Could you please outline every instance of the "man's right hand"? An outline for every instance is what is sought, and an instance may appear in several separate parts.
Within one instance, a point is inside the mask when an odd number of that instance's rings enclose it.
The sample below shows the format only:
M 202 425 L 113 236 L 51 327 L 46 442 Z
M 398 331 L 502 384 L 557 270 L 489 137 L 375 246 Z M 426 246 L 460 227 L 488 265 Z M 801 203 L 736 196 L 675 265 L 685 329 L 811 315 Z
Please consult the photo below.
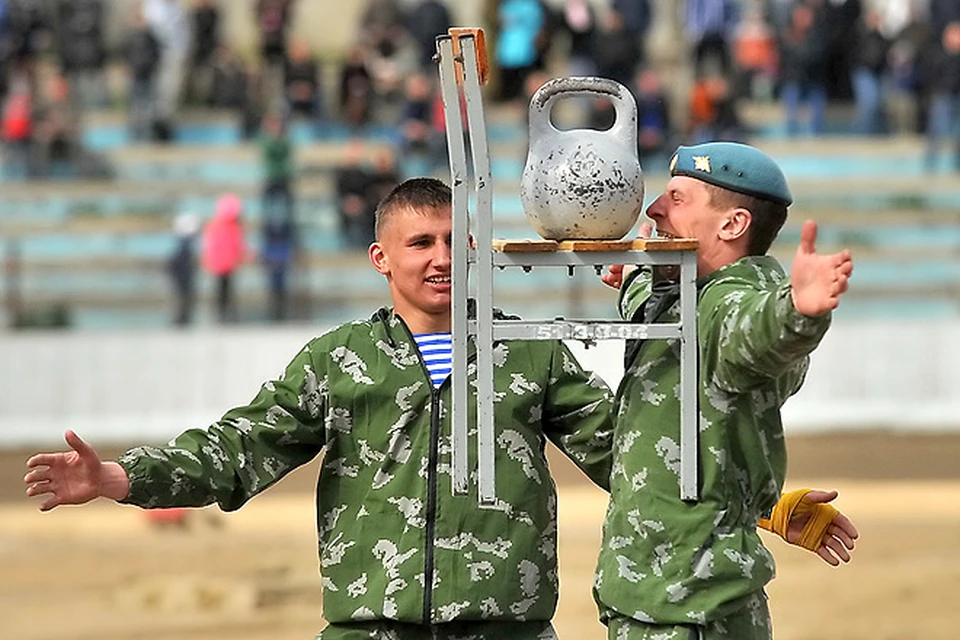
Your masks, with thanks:
M 601 275 L 601 281 L 608 286 L 617 289 L 621 287 L 624 279 L 632 270 L 637 268 L 633 265 L 626 266 L 622 264 L 616 264 L 608 266 L 608 273 Z M 645 239 L 652 237 L 653 228 L 652 224 L 648 222 L 644 222 L 640 227 L 638 231 L 638 238 Z
M 23 479 L 27 486 L 26 492 L 28 496 L 48 495 L 40 507 L 40 511 L 48 511 L 60 505 L 70 504 L 75 505 L 83 504 L 101 496 L 119 501 L 129 494 L 129 480 L 123 468 L 115 462 L 103 462 L 93 447 L 86 443 L 74 431 L 66 431 L 65 440 L 72 450 L 67 452 L 37 454 L 28 459 L 27 466 L 30 470 Z

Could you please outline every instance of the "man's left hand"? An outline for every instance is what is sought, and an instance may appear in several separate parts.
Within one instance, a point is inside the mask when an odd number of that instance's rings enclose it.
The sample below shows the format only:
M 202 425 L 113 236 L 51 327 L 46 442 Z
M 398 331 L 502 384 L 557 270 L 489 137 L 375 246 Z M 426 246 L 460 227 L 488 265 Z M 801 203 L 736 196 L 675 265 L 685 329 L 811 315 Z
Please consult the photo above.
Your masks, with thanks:
M 842 562 L 846 563 L 851 560 L 850 552 L 854 549 L 855 541 L 859 536 L 857 529 L 851 520 L 842 513 L 838 512 L 828 528 L 816 552 L 825 562 L 833 566 L 837 566 Z M 792 544 L 796 544 L 800 538 L 802 530 L 811 516 L 810 512 L 802 515 L 794 515 L 789 523 L 785 539 Z M 813 503 L 821 504 L 830 502 L 838 496 L 838 491 L 810 490 L 803 499 Z
M 846 250 L 830 255 L 820 255 L 816 253 L 817 225 L 813 220 L 806 220 L 801 231 L 801 240 L 791 270 L 792 301 L 796 310 L 807 316 L 820 316 L 838 307 L 840 296 L 847 291 L 849 279 L 853 270 L 853 262 L 850 252 Z

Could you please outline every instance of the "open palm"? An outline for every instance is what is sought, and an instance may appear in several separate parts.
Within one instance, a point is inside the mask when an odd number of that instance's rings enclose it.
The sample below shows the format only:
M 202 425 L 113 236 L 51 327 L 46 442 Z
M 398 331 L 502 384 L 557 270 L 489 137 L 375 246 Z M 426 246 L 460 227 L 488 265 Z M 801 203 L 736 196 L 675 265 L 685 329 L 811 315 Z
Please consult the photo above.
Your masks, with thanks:
M 791 270 L 792 299 L 795 307 L 800 313 L 809 316 L 818 316 L 838 307 L 840 295 L 847 291 L 849 279 L 853 270 L 853 262 L 850 252 L 846 250 L 830 255 L 821 255 L 816 253 L 817 225 L 813 220 L 806 220 L 801 231 L 801 241 L 796 253 Z
M 95 450 L 72 431 L 67 431 L 65 439 L 72 451 L 65 452 L 36 454 L 27 461 L 27 467 L 31 469 L 23 479 L 28 485 L 27 494 L 32 496 L 49 494 L 40 507 L 41 511 L 47 511 L 62 504 L 82 504 L 101 496 L 101 475 L 103 463 Z

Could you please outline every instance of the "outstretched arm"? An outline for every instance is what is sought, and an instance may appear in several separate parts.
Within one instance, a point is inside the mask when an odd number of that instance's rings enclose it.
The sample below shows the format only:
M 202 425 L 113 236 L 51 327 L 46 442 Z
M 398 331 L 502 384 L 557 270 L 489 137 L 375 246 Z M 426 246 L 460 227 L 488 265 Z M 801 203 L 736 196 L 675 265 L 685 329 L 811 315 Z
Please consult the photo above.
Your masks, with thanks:
M 46 495 L 40 507 L 40 511 L 48 511 L 60 505 L 80 505 L 99 497 L 121 500 L 129 493 L 129 482 L 126 472 L 118 463 L 102 461 L 96 451 L 71 430 L 66 432 L 65 439 L 71 450 L 67 452 L 37 454 L 28 459 L 27 466 L 31 470 L 23 477 L 27 487 L 26 492 L 28 496 Z
M 830 255 L 820 255 L 816 253 L 817 225 L 813 220 L 806 220 L 801 231 L 801 240 L 791 270 L 792 301 L 795 308 L 804 315 L 813 317 L 822 315 L 838 306 L 840 296 L 847 291 L 849 279 L 853 270 L 853 264 L 850 252 L 846 250 Z

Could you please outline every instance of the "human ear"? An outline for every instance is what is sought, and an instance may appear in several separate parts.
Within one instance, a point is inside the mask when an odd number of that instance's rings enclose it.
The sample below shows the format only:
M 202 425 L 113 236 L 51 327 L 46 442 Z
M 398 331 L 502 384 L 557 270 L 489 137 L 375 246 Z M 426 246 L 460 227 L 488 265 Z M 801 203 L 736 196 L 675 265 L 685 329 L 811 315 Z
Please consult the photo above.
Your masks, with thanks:
M 752 223 L 752 215 L 747 209 L 741 208 L 737 208 L 730 211 L 726 216 L 720 229 L 719 236 L 722 240 L 729 241 L 733 241 L 745 237 Z
M 370 245 L 368 251 L 369 259 L 374 268 L 383 275 L 389 275 L 389 269 L 387 257 L 380 242 L 375 242 Z

